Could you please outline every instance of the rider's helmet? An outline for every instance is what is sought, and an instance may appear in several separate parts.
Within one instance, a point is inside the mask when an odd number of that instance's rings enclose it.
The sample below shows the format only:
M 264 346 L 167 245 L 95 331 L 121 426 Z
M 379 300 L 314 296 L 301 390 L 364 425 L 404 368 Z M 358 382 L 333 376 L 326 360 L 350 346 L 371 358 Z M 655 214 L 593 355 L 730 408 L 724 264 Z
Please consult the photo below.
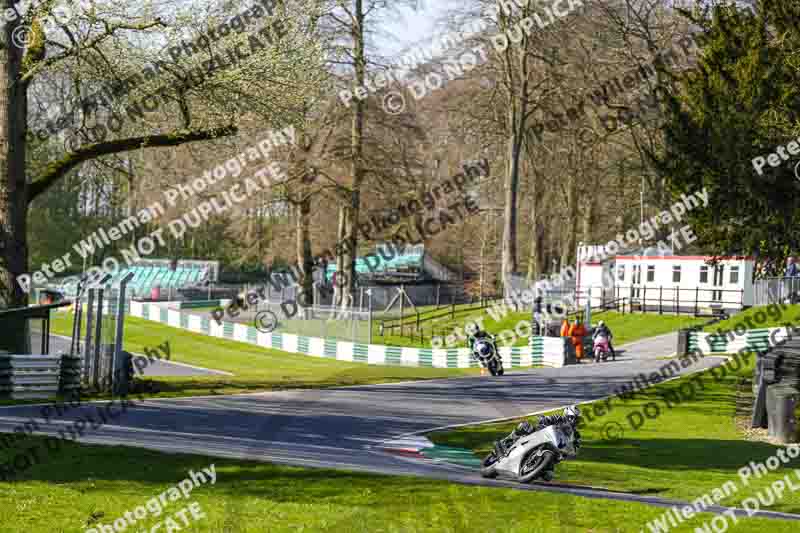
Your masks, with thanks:
M 564 409 L 564 416 L 578 418 L 580 415 L 580 410 L 578 406 L 569 406 Z
M 526 435 L 532 433 L 534 430 L 531 424 L 526 420 L 516 426 L 515 433 L 518 435 Z
M 598 324 L 598 328 L 603 327 L 605 324 L 603 320 L 600 320 Z
M 474 335 L 480 331 L 480 329 L 476 323 L 472 322 L 471 322 L 466 325 L 465 331 L 466 330 L 467 335 Z

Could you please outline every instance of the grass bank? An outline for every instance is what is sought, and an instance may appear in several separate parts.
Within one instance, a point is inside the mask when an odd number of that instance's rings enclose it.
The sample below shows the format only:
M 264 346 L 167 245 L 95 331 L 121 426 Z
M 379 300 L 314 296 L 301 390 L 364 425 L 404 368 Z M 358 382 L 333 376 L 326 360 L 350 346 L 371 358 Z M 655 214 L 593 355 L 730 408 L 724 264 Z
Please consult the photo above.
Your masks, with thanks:
M 132 531 L 150 530 L 156 523 L 172 518 L 184 531 L 251 533 L 268 531 L 272 533 L 319 532 L 346 533 L 474 533 L 497 532 L 509 533 L 638 532 L 645 522 L 658 516 L 664 509 L 638 504 L 573 497 L 566 495 L 460 485 L 414 477 L 393 477 L 338 471 L 297 468 L 179 454 L 164 454 L 135 448 L 94 446 L 66 443 L 60 453 L 25 472 L 17 482 L 0 482 L 0 510 L 3 516 L 2 531 L 37 533 L 80 531 L 102 524 L 108 525 L 146 503 L 187 477 L 189 469 L 196 472 L 214 463 L 216 483 L 199 485 L 187 498 L 169 501 L 158 518 L 149 514 L 127 530 Z M 782 533 L 796 531 L 796 523 L 753 519 L 737 526 L 736 531 L 759 533 L 766 530 Z M 175 513 L 194 501 L 198 503 L 205 517 L 191 522 L 187 529 Z M 704 514 L 688 522 L 695 526 L 712 517 Z
M 800 468 L 800 460 L 796 459 L 785 467 L 743 486 L 736 472 L 751 461 L 764 461 L 779 449 L 770 443 L 747 441 L 735 425 L 738 383 L 752 376 L 752 356 L 750 365 L 735 370 L 731 365 L 725 373 L 719 369 L 664 383 L 637 393 L 633 399 L 614 398 L 607 404 L 598 401 L 581 407 L 587 415 L 582 430 L 584 445 L 577 460 L 562 463 L 556 470 L 556 482 L 604 487 L 612 490 L 692 501 L 731 480 L 737 483 L 739 490 L 720 502 L 726 505 L 741 507 L 741 502 L 792 471 L 788 467 Z M 508 434 L 517 422 L 463 428 L 444 433 L 435 433 L 430 436 L 435 443 L 472 449 L 481 457 L 488 453 L 494 440 Z M 800 492 L 788 492 L 770 509 L 800 514 Z M 646 405 L 653 418 L 642 416 Z M 750 411 L 744 410 L 738 414 L 748 416 Z
M 668 333 L 679 329 L 703 324 L 708 320 L 689 316 L 676 315 L 640 314 L 626 314 L 610 312 L 594 313 L 591 318 L 594 325 L 600 320 L 605 321 L 613 331 L 615 347 L 631 342 Z M 531 321 L 530 312 L 510 312 L 500 321 L 494 320 L 485 309 L 469 315 L 446 320 L 436 326 L 437 330 L 445 331 L 451 333 L 454 328 L 463 328 L 467 321 L 468 317 L 483 317 L 486 330 L 496 334 L 505 330 L 513 330 L 520 321 Z M 397 335 L 380 337 L 373 333 L 373 342 L 383 344 L 395 346 L 410 346 L 430 348 L 430 339 L 426 338 L 424 343 L 420 343 L 418 339 L 412 339 Z M 517 338 L 512 346 L 527 346 L 528 338 Z M 459 346 L 466 346 L 465 342 L 461 341 Z M 508 344 L 500 342 L 501 346 Z
M 175 396 L 242 393 L 297 388 L 316 388 L 462 376 L 477 374 L 477 369 L 446 369 L 369 365 L 288 353 L 226 339 L 212 337 L 133 317 L 125 317 L 125 349 L 131 352 L 144 353 L 144 349 L 169 342 L 172 361 L 230 372 L 235 376 L 183 377 L 160 377 L 152 380 L 159 397 Z M 52 333 L 67 335 L 71 332 L 72 316 L 65 313 L 53 314 Z
M 794 324 L 800 324 L 800 305 L 771 305 L 753 307 L 735 315 L 728 319 L 704 328 L 705 332 L 734 331 L 738 325 L 740 329 L 754 329 L 782 327 L 787 323 Z

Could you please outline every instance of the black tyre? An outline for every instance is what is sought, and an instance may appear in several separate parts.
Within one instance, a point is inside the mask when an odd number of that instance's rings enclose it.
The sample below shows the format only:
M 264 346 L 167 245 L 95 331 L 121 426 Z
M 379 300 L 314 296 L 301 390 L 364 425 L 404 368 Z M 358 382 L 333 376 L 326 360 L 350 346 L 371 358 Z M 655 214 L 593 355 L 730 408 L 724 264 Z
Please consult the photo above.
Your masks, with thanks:
M 485 478 L 494 478 L 498 475 L 496 471 L 497 458 L 496 453 L 492 452 L 482 461 L 481 470 L 481 476 Z
M 518 478 L 521 483 L 529 483 L 542 475 L 549 470 L 553 470 L 557 456 L 555 451 L 549 447 L 533 449 L 522 459 Z M 537 453 L 541 451 L 541 456 L 537 457 Z
M 492 376 L 496 376 L 498 371 L 497 367 L 497 363 L 494 361 L 490 361 L 488 365 L 488 368 Z
M 497 375 L 502 376 L 504 375 L 504 368 L 501 366 L 500 366 L 497 371 Z

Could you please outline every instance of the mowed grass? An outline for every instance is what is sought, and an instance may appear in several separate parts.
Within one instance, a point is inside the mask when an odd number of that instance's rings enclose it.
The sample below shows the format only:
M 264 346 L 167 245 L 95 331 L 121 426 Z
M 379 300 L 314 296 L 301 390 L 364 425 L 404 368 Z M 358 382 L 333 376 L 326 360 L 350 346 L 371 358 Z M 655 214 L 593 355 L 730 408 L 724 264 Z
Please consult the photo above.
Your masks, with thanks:
M 584 423 L 581 429 L 584 445 L 576 460 L 564 462 L 557 466 L 555 482 L 608 488 L 612 490 L 691 501 L 732 480 L 739 490 L 721 502 L 726 505 L 742 507 L 741 502 L 800 467 L 798 459 L 759 479 L 753 479 L 745 486 L 737 472 L 751 461 L 762 462 L 776 453 L 778 447 L 767 443 L 745 440 L 735 425 L 737 385 L 741 380 L 752 376 L 754 356 L 750 356 L 750 363 L 745 367 L 734 364 L 729 367 L 667 382 L 637 393 L 633 399 L 612 398 L 609 411 L 604 402 L 583 405 Z M 489 452 L 495 440 L 508 434 L 519 421 L 462 428 L 453 431 L 428 435 L 435 443 L 471 449 L 482 457 Z M 800 492 L 787 492 L 769 509 L 800 514 Z M 652 419 L 642 415 L 646 404 Z M 800 480 L 793 475 L 794 485 L 800 485 Z M 742 413 L 748 418 L 749 409 Z M 693 378 L 696 387 L 690 385 Z
M 708 319 L 684 315 L 661 315 L 654 313 L 636 314 L 612 312 L 592 313 L 592 322 L 595 326 L 601 319 L 612 329 L 614 346 L 618 346 L 643 339 L 657 336 L 687 328 L 704 324 Z
M 625 314 L 609 311 L 592 314 L 592 322 L 595 326 L 599 320 L 605 321 L 614 333 L 614 345 L 618 346 L 641 339 L 657 336 L 681 329 L 704 324 L 708 320 L 684 315 L 661 315 L 652 313 L 642 314 Z M 531 311 L 509 312 L 499 321 L 492 318 L 486 308 L 454 319 L 447 319 L 437 323 L 435 327 L 437 333 L 452 335 L 454 328 L 463 329 L 470 318 L 484 318 L 484 328 L 495 335 L 507 330 L 513 331 L 520 321 L 531 322 Z M 373 333 L 373 343 L 377 343 L 395 346 L 409 346 L 431 348 L 430 332 L 426 329 L 424 342 L 420 342 L 418 337 L 412 338 L 395 335 L 381 337 Z M 498 337 L 500 346 L 527 346 L 529 338 L 517 336 L 513 343 L 505 342 Z M 457 340 L 457 347 L 466 347 L 466 341 Z M 524 333 L 526 329 L 519 329 Z
M 773 304 L 773 305 L 753 307 L 742 312 L 732 316 L 728 319 L 705 327 L 704 331 L 708 332 L 729 331 L 734 331 L 737 327 L 747 329 L 754 329 L 782 327 L 788 323 L 796 325 L 800 323 L 800 305 L 791 305 L 785 304 L 781 305 Z
M 188 470 L 196 472 L 214 464 L 216 484 L 205 483 L 193 489 L 188 498 L 167 502 L 160 516 L 145 516 L 126 531 L 148 531 L 161 521 L 159 532 L 168 530 L 165 521 L 171 517 L 183 531 L 201 532 L 292 533 L 300 532 L 363 533 L 508 533 L 637 532 L 665 510 L 659 507 L 550 493 L 461 485 L 415 477 L 392 477 L 340 471 L 287 467 L 261 463 L 177 454 L 166 454 L 134 448 L 82 445 L 66 442 L 58 453 L 52 453 L 12 482 L 0 482 L 0 510 L 3 516 L 1 531 L 34 533 L 75 532 L 103 524 L 107 526 L 188 477 Z M 735 532 L 796 532 L 796 523 L 759 519 L 740 522 Z M 187 512 L 188 527 L 175 513 L 196 501 L 205 517 L 195 521 Z M 712 515 L 700 515 L 673 531 L 690 531 Z M 0 461 L 6 461 L 5 450 L 1 450 Z
M 240 342 L 212 337 L 133 317 L 125 317 L 125 350 L 144 354 L 144 350 L 169 342 L 172 361 L 233 373 L 235 376 L 179 377 L 159 377 L 152 380 L 159 396 L 174 396 L 242 393 L 295 388 L 314 388 L 452 377 L 478 374 L 478 369 L 446 369 L 371 365 L 338 361 L 331 359 L 293 354 Z M 53 316 L 52 332 L 63 335 L 71 334 L 72 314 L 58 313 Z

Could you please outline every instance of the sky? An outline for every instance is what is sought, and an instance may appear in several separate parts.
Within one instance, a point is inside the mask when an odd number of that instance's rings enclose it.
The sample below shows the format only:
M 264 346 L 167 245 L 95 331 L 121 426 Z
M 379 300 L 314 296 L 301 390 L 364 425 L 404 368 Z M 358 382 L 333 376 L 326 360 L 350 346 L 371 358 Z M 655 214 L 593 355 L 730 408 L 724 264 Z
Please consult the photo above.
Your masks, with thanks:
M 384 39 L 378 43 L 381 47 L 381 53 L 392 55 L 399 54 L 404 48 L 427 40 L 434 36 L 436 28 L 435 22 L 445 11 L 447 0 L 416 0 L 417 4 L 415 10 L 403 7 L 399 8 L 401 16 L 393 20 L 389 20 L 384 26 L 384 30 L 393 36 L 393 39 Z

